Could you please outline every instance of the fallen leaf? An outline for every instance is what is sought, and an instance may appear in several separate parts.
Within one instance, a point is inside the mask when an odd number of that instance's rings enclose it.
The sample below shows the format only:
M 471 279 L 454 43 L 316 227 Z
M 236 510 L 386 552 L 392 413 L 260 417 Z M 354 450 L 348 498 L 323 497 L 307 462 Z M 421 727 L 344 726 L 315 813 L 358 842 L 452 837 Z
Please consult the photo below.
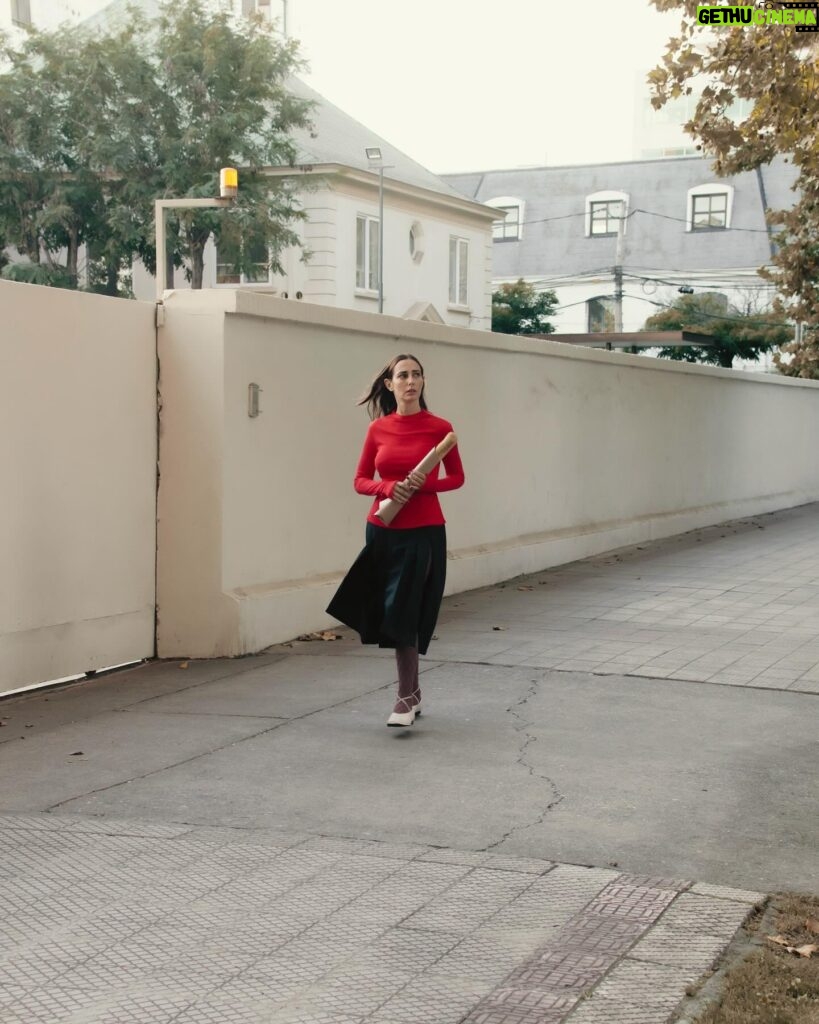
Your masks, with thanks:
M 180 663 L 179 668 L 182 669 L 187 669 L 189 666 L 189 662 L 185 661 L 185 662 Z
M 520 591 L 531 591 L 534 589 L 530 586 L 520 586 L 516 588 Z
M 74 752 L 69 756 L 84 756 L 84 752 L 80 751 L 76 751 L 78 752 Z
M 782 946 L 787 952 L 798 955 L 804 958 L 810 958 L 819 949 L 819 945 L 815 944 L 808 944 L 797 947 L 793 946 L 784 938 L 780 935 L 776 936 L 766 936 L 768 940 Z
M 341 639 L 341 635 L 333 633 L 330 631 L 320 631 L 307 634 L 304 634 L 297 637 L 299 641 L 307 642 L 319 640 L 326 641 L 331 641 Z
M 505 631 L 507 627 L 496 626 L 492 626 L 493 631 Z
M 815 918 L 810 918 L 806 920 L 806 926 L 807 930 L 815 934 L 819 934 L 819 921 Z
M 7 722 L 4 720 L 0 720 L 0 727 L 2 727 L 6 726 Z

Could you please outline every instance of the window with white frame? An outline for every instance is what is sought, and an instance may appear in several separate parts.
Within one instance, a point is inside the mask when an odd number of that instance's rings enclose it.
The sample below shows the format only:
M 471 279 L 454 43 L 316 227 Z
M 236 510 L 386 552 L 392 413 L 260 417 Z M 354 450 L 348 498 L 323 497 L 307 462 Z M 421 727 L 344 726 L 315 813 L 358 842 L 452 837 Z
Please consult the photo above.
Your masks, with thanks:
M 597 296 L 587 300 L 587 328 L 589 333 L 609 333 L 614 331 L 616 326 L 615 305 L 615 299 L 611 296 Z
M 586 197 L 585 220 L 585 232 L 587 237 L 603 237 L 616 236 L 622 224 L 622 231 L 626 230 L 628 211 L 628 196 L 625 192 L 607 190 L 591 194 Z
M 590 232 L 591 236 L 606 235 L 616 235 L 623 215 L 623 203 L 619 200 L 612 200 L 608 201 L 595 201 L 590 204 Z
M 13 24 L 20 26 L 28 26 L 32 24 L 30 5 L 30 0 L 11 0 L 11 16 Z
M 467 282 L 468 278 L 468 239 L 450 237 L 449 260 L 449 305 L 467 306 L 468 302 Z
M 484 204 L 496 209 L 504 215 L 504 219 L 495 221 L 493 225 L 493 241 L 517 241 L 522 237 L 524 216 L 524 201 L 515 197 L 496 197 L 489 200 Z
M 251 233 L 243 239 L 236 237 L 222 237 L 217 248 L 216 263 L 216 284 L 221 285 L 229 285 L 270 283 L 270 253 L 263 237 Z
M 733 201 L 733 187 L 720 183 L 712 183 L 694 187 L 688 191 L 687 204 L 687 231 L 723 230 L 730 227 Z
M 356 288 L 361 290 L 378 291 L 379 245 L 379 219 L 366 215 L 358 215 L 356 223 Z
M 493 223 L 493 241 L 517 241 L 520 237 L 520 206 L 511 206 L 509 207 L 498 207 L 498 210 L 505 213 L 505 217 L 503 221 Z

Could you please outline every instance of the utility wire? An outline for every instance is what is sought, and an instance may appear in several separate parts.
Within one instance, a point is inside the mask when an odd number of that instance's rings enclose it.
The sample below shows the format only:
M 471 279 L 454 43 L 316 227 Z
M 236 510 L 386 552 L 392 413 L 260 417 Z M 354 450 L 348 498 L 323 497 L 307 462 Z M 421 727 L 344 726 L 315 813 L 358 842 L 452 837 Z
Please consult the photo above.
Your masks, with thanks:
M 607 219 L 614 221 L 622 219 L 629 220 L 637 213 L 686 224 L 690 223 L 687 218 L 682 218 L 640 208 L 636 208 L 630 211 L 625 218 L 611 216 Z M 520 226 L 525 227 L 539 224 L 543 224 L 587 216 L 586 210 L 574 213 L 519 222 Z M 769 234 L 769 228 L 759 229 L 732 227 L 724 230 L 752 233 Z M 614 233 L 606 233 L 605 235 L 593 236 L 588 237 L 614 237 Z
M 769 327 L 782 327 L 789 328 L 793 324 L 764 321 L 750 320 L 744 317 L 738 317 L 720 314 L 713 314 L 698 310 L 689 310 L 686 315 L 693 321 L 700 320 L 716 320 L 740 323 L 750 326 Z M 643 301 L 660 309 L 669 310 L 678 308 L 672 304 L 664 303 L 642 296 L 632 295 L 625 297 L 631 300 Z M 578 306 L 585 305 L 588 300 L 582 300 L 575 302 L 554 307 L 556 313 Z M 608 296 L 595 296 L 599 298 L 614 298 L 613 294 Z
M 679 287 L 680 280 L 672 281 L 651 275 L 640 275 L 623 270 L 623 276 L 646 283 L 653 283 L 671 287 Z M 726 286 L 737 287 L 736 279 L 726 277 L 722 279 L 713 279 L 710 281 L 696 280 L 697 288 L 717 288 Z M 670 271 L 682 278 L 689 279 L 692 273 L 698 273 L 698 271 Z M 755 285 L 751 286 L 757 289 L 763 287 L 769 290 L 776 290 L 772 284 Z

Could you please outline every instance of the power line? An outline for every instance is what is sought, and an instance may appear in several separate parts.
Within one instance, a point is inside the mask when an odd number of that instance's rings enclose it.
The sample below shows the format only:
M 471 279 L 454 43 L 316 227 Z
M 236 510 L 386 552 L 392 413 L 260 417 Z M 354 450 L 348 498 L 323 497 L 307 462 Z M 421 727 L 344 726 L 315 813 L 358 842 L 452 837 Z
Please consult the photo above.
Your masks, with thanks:
M 792 324 L 766 321 L 750 320 L 745 317 L 738 317 L 720 314 L 713 314 L 699 310 L 693 309 L 686 312 L 692 321 L 701 320 L 716 320 L 746 324 L 747 326 L 770 327 L 783 327 L 788 328 L 793 326 Z M 637 295 L 626 295 L 627 299 L 642 301 L 664 310 L 670 310 L 678 308 L 671 304 L 661 302 Z M 580 300 L 576 302 L 555 306 L 556 313 L 578 306 L 585 305 L 588 300 Z M 613 294 L 604 296 L 596 296 L 593 298 L 614 298 Z
M 640 275 L 623 270 L 624 276 L 646 283 L 653 283 L 671 287 L 678 287 L 681 279 L 691 280 L 691 273 L 699 273 L 695 270 L 681 271 L 672 270 L 671 273 L 678 275 L 678 279 L 673 281 L 665 279 L 652 275 Z M 696 280 L 696 286 L 702 289 L 728 287 L 734 288 L 739 287 L 735 278 L 726 277 L 721 279 L 703 280 Z M 766 283 L 758 285 L 754 284 L 754 288 L 765 288 L 773 291 L 777 290 L 773 285 Z
M 672 216 L 654 211 L 650 211 L 642 209 L 636 209 L 633 213 L 640 213 L 659 218 L 686 224 L 690 223 L 687 218 L 681 218 Z M 736 227 L 728 228 L 727 227 L 723 230 L 737 231 L 753 233 L 769 234 L 769 229 L 756 229 Z
M 625 218 L 611 216 L 609 220 L 631 219 L 635 214 L 642 214 L 681 223 L 688 225 L 690 221 L 686 218 L 681 218 L 641 208 L 636 208 L 628 213 Z M 581 217 L 585 218 L 589 214 L 585 211 L 574 213 L 519 222 L 520 226 L 527 227 L 534 225 L 543 224 Z M 752 233 L 769 234 L 769 228 L 759 229 L 732 227 L 724 230 Z M 588 237 L 614 237 L 614 233 L 606 233 L 605 235 L 593 236 Z

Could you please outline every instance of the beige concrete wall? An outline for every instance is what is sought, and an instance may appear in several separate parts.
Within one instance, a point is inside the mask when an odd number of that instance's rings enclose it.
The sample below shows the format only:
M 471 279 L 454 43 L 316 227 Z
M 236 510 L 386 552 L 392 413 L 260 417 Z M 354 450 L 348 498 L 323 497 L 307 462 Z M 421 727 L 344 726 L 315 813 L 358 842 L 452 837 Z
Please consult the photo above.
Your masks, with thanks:
M 159 654 L 203 656 L 247 653 L 330 623 L 323 611 L 336 584 L 361 547 L 368 500 L 353 493 L 352 478 L 368 419 L 354 401 L 379 367 L 398 351 L 413 351 L 426 365 L 429 408 L 455 423 L 468 478 L 465 489 L 443 496 L 450 550 L 448 593 L 464 590 L 635 542 L 819 499 L 819 384 L 660 361 L 290 302 L 240 291 L 231 293 L 175 293 L 168 298 L 166 326 L 160 331 L 162 426 L 159 508 Z M 252 382 L 262 386 L 260 417 L 247 416 L 247 387 Z
M 146 657 L 153 654 L 156 466 L 156 362 L 153 305 L 0 281 L 0 473 L 5 491 L 0 512 L 0 691 Z

